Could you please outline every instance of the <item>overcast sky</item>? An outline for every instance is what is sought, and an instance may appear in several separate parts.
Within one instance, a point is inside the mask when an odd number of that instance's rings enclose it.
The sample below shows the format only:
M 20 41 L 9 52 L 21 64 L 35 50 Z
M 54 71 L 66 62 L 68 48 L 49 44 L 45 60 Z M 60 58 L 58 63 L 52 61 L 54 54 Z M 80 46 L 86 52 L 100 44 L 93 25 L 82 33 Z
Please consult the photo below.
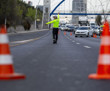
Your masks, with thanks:
M 88 3 L 87 9 L 88 8 L 88 11 L 90 12 L 91 10 L 93 12 L 99 11 L 102 10 L 102 8 L 104 8 L 104 10 L 107 10 L 110 9 L 109 7 L 106 9 L 107 4 L 109 4 L 110 7 L 110 0 L 87 0 L 87 3 Z M 72 7 L 72 0 L 65 0 L 65 3 L 62 4 L 57 10 L 61 11 L 60 10 L 65 10 L 66 12 L 67 10 L 71 10 Z M 51 10 L 53 10 L 55 6 L 57 5 L 61 0 L 51 0 Z M 34 7 L 35 6 L 38 5 L 39 0 L 23 0 L 23 1 L 28 2 L 28 1 L 32 1 Z M 43 0 L 40 0 L 40 5 L 43 5 Z M 101 3 L 99 1 L 101 1 Z M 102 3 L 102 4 L 101 4 Z

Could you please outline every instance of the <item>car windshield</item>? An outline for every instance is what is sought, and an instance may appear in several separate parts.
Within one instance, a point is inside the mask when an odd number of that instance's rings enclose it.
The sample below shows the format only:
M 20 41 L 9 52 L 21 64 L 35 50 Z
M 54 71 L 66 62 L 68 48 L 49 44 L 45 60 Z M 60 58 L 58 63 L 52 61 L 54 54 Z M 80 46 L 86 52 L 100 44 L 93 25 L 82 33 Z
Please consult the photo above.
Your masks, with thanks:
M 98 27 L 94 27 L 94 29 L 98 29 Z
M 60 27 L 65 27 L 65 25 L 64 25 Z
M 87 27 L 79 27 L 78 30 L 89 30 L 91 28 Z
M 68 26 L 66 27 L 73 28 L 74 28 L 74 26 Z
M 96 25 L 93 23 L 91 23 L 91 25 Z
M 92 26 L 90 27 L 94 29 L 95 27 L 96 26 Z

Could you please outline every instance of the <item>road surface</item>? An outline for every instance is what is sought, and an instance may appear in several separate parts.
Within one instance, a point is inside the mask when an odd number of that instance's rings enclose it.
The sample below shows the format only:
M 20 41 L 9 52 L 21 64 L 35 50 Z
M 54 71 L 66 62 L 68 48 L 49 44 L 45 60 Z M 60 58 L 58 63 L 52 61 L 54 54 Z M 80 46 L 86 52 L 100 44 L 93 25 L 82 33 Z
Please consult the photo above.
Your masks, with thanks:
M 14 62 L 15 72 L 21 73 L 25 74 L 27 78 L 24 80 L 4 81 L 0 81 L 0 91 L 110 91 L 110 81 L 108 80 L 92 80 L 88 79 L 88 75 L 91 73 L 95 73 L 96 71 L 97 65 L 97 61 L 99 50 L 100 42 L 100 38 L 90 38 L 92 37 L 86 38 L 76 38 L 72 35 L 71 37 L 69 33 L 68 32 L 65 36 L 63 32 L 60 32 L 59 37 L 58 44 L 52 44 L 52 37 L 51 32 L 50 30 L 47 34 L 46 32 L 44 37 L 43 37 L 30 42 L 25 43 L 17 46 L 11 46 L 11 51 L 14 58 Z M 11 36 L 10 38 L 11 42 L 14 41 L 21 41 L 39 37 L 41 37 L 36 34 L 32 34 L 34 36 L 28 35 L 29 38 L 24 38 L 24 36 L 19 37 L 16 39 L 11 39 Z M 41 32 L 40 35 L 42 35 Z

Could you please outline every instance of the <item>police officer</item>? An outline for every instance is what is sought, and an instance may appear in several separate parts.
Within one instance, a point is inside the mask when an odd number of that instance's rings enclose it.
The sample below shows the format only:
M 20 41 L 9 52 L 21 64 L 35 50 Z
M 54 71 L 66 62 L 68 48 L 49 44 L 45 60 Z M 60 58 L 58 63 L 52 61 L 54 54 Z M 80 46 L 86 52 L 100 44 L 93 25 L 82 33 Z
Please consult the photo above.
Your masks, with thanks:
M 53 35 L 53 44 L 56 44 L 58 39 L 58 34 L 59 22 L 60 22 L 59 17 L 59 13 L 58 16 L 54 16 L 54 18 L 53 16 L 54 20 L 47 23 L 45 24 L 49 24 L 53 23 L 53 33 L 52 31 Z

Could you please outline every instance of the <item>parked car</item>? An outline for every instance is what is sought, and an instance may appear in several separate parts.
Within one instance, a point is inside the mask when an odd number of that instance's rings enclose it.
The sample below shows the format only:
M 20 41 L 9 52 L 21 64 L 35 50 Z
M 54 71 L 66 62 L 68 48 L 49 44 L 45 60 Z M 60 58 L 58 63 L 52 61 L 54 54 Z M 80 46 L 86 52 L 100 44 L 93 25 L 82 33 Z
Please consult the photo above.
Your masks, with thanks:
M 93 30 L 89 27 L 91 26 L 81 26 L 76 30 L 75 35 L 75 37 L 80 36 L 87 36 L 85 37 L 93 36 Z

